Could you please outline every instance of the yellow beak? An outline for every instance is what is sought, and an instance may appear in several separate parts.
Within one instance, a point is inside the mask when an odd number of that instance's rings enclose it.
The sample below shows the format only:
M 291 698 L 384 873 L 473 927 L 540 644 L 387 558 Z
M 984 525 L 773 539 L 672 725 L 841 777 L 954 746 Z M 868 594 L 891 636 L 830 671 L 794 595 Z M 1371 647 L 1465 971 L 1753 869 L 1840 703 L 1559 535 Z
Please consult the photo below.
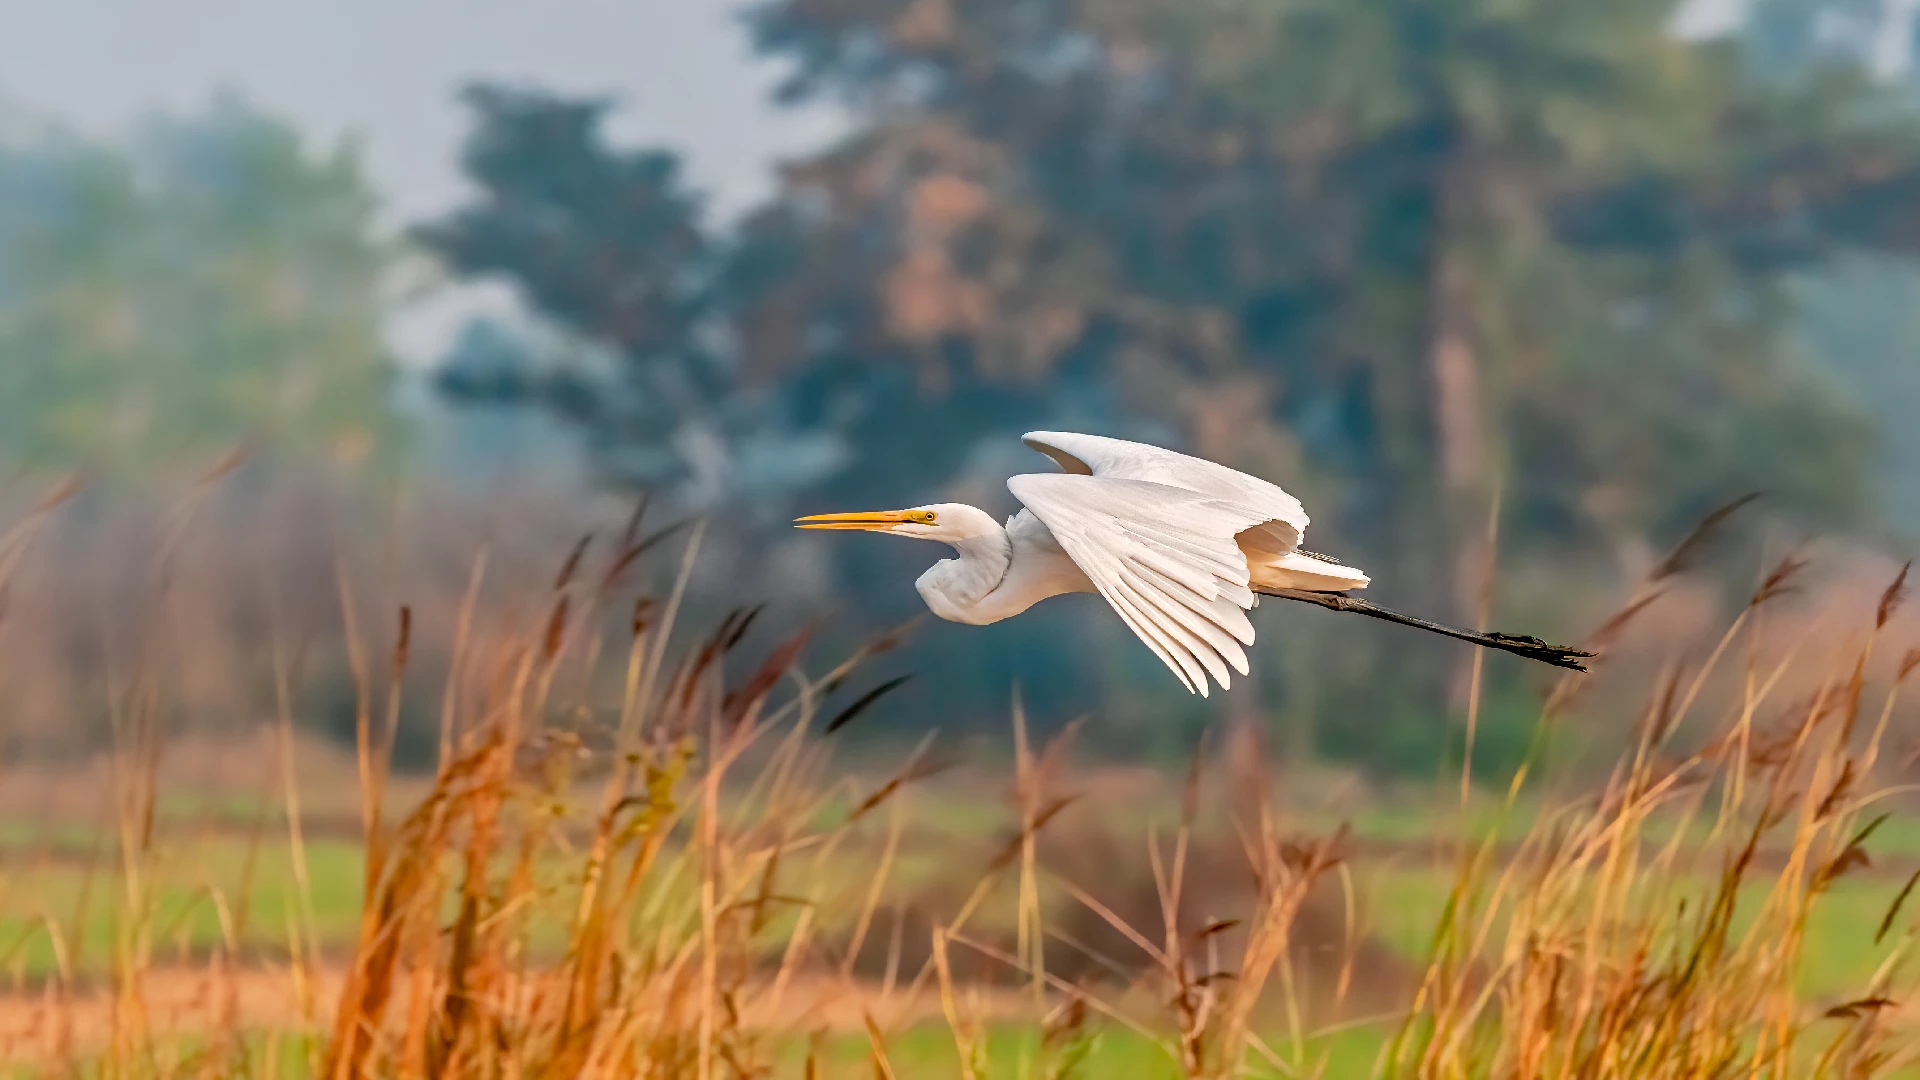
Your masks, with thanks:
M 867 512 L 814 515 L 796 519 L 796 528 L 815 530 L 853 530 L 885 532 L 911 520 L 905 511 L 875 511 Z

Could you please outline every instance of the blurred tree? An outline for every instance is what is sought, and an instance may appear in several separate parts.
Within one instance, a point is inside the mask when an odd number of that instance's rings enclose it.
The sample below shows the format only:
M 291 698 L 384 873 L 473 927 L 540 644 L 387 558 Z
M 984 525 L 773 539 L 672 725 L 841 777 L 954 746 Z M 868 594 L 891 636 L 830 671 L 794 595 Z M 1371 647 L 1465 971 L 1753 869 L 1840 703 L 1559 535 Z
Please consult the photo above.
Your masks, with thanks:
M 463 94 L 477 119 L 462 162 L 483 195 L 476 204 L 414 230 L 414 237 L 462 276 L 507 278 L 518 287 L 542 322 L 504 349 L 498 327 L 472 326 L 438 375 L 441 388 L 461 400 L 537 402 L 585 430 L 600 470 L 613 482 L 672 489 L 697 505 L 711 505 L 728 496 L 806 481 L 838 461 L 823 440 L 789 432 L 775 403 L 737 378 L 723 323 L 714 323 L 725 254 L 702 226 L 699 198 L 683 185 L 677 156 L 661 150 L 626 151 L 609 146 L 601 129 L 608 103 L 482 84 Z M 771 476 L 750 466 L 759 460 L 776 464 Z
M 1886 437 L 1879 469 L 1890 524 L 1910 543 L 1920 538 L 1920 442 L 1920 426 L 1911 422 L 1920 412 L 1920 266 L 1912 259 L 1862 255 L 1845 260 L 1821 273 L 1808 275 L 1797 287 L 1804 314 L 1800 324 L 1801 337 L 1816 372 L 1832 380 L 1862 408 L 1878 418 Z
M 785 169 L 779 194 L 724 241 L 695 237 L 692 195 L 670 186 L 674 240 L 645 273 L 690 297 L 654 317 L 668 339 L 801 431 L 833 431 L 861 464 L 816 488 L 918 493 L 1005 467 L 983 448 L 1042 422 L 1154 437 L 1282 481 L 1315 507 L 1314 543 L 1361 559 L 1389 601 L 1475 618 L 1490 502 L 1504 492 L 1503 560 L 1554 563 L 1554 590 L 1507 601 L 1541 611 L 1568 607 L 1582 561 L 1609 585 L 1714 502 L 1753 486 L 1773 490 L 1787 512 L 1841 524 L 1867 513 L 1864 470 L 1874 443 L 1858 418 L 1791 364 L 1791 276 L 1849 247 L 1907 248 L 1920 236 L 1914 129 L 1857 76 L 1773 85 L 1746 78 L 1734 47 L 1675 39 L 1670 0 L 1572 4 L 1550 0 L 974 0 L 769 0 L 750 20 L 759 49 L 790 64 L 786 99 L 834 99 L 860 122 L 843 143 Z M 1283 636 L 1282 688 L 1304 713 L 1367 718 L 1327 737 L 1362 755 L 1394 743 L 1409 760 L 1432 760 L 1431 703 L 1458 651 L 1344 628 Z M 559 207 L 537 216 L 553 245 L 487 266 L 533 284 L 563 265 L 577 276 L 647 200 L 636 195 L 582 229 Z M 599 340 L 631 345 L 528 285 L 538 306 Z M 1412 741 L 1364 737 L 1401 712 L 1430 732 Z M 592 277 L 609 296 L 649 294 L 628 274 Z M 521 205 L 495 195 L 471 212 L 489 221 Z M 1144 713 L 1167 699 L 1126 695 Z M 1390 662 L 1402 678 L 1369 677 Z
M 1591 4 L 1384 0 L 1265 3 L 785 0 L 761 7 L 754 25 L 762 48 L 793 62 L 790 98 L 831 96 L 869 121 L 861 135 L 788 176 L 786 201 L 821 251 L 788 287 L 839 298 L 772 305 L 792 353 L 822 321 L 794 321 L 789 310 L 863 314 L 859 328 L 936 369 L 937 379 L 1024 377 L 1089 358 L 1122 380 L 1130 406 L 1171 420 L 1186 446 L 1308 489 L 1320 544 L 1360 548 L 1395 595 L 1432 583 L 1410 602 L 1474 618 L 1490 492 L 1505 484 L 1509 559 L 1611 554 L 1631 573 L 1650 543 L 1739 488 L 1768 487 L 1791 509 L 1837 524 L 1865 510 L 1862 469 L 1872 444 L 1855 417 L 1785 363 L 1786 275 L 1847 243 L 1908 244 L 1914 237 L 1913 139 L 1905 119 L 1879 120 L 1859 79 L 1772 91 L 1746 84 L 1732 49 L 1674 39 L 1668 0 Z M 1383 662 L 1367 649 L 1345 650 L 1361 673 Z M 1400 680 L 1429 701 L 1431 682 Z
M 1418 2 L 1207 4 L 787 0 L 760 9 L 761 46 L 795 62 L 789 96 L 833 95 L 872 118 L 869 131 L 789 178 L 789 200 L 843 241 L 791 280 L 816 293 L 842 277 L 872 312 L 863 328 L 897 347 L 933 341 L 928 363 L 961 355 L 987 375 L 1041 369 L 1094 347 L 1113 365 L 1138 367 L 1139 402 L 1174 408 L 1182 431 L 1209 453 L 1245 458 L 1224 432 L 1257 432 L 1270 416 L 1303 442 L 1308 464 L 1336 475 L 1375 546 L 1417 549 L 1483 528 L 1485 486 L 1508 471 L 1526 523 L 1565 537 L 1668 528 L 1720 492 L 1760 479 L 1777 488 L 1783 462 L 1838 455 L 1817 486 L 1787 484 L 1786 494 L 1831 515 L 1857 509 L 1858 446 L 1837 414 L 1780 428 L 1775 410 L 1822 411 L 1778 364 L 1779 272 L 1825 257 L 1839 240 L 1908 241 L 1911 133 L 1850 118 L 1866 90 L 1857 84 L 1774 98 L 1745 91 L 1728 50 L 1673 39 L 1668 0 L 1601 5 Z M 1742 430 L 1768 426 L 1779 460 L 1756 460 Z M 784 335 L 792 351 L 814 324 Z
M 1909 255 L 1857 253 L 1831 264 L 1811 268 L 1797 280 L 1800 338 L 1810 367 L 1878 420 L 1887 437 L 1879 461 L 1878 477 L 1891 524 L 1911 538 L 1920 537 L 1920 475 L 1912 466 L 1920 457 L 1920 431 L 1907 420 L 1920 409 L 1920 319 L 1920 263 Z M 1768 83 L 1852 79 L 1867 71 L 1899 95 L 1883 104 L 1920 119 L 1920 70 L 1914 63 L 1914 38 L 1920 34 L 1920 9 L 1908 0 L 1759 0 L 1749 12 L 1743 32 L 1755 78 Z
M 388 254 L 373 236 L 374 200 L 351 148 L 312 155 L 289 128 L 230 99 L 221 99 L 202 117 L 151 123 L 132 146 L 106 146 L 44 132 L 0 144 L 0 460 L 62 467 L 88 461 L 111 471 L 145 467 L 181 454 L 206 455 L 252 436 L 269 446 L 357 463 L 392 441 L 385 396 L 389 368 L 379 336 L 380 280 Z
M 867 303 L 845 282 L 860 282 L 865 262 L 836 267 L 806 211 L 785 200 L 766 208 L 725 239 L 702 227 L 699 198 L 684 186 L 677 157 L 667 151 L 613 147 L 602 130 L 607 103 L 480 85 L 463 95 L 476 118 L 463 160 L 481 195 L 470 205 L 413 233 L 460 275 L 510 280 L 530 302 L 532 326 L 471 325 L 437 372 L 438 385 L 450 398 L 473 405 L 517 402 L 541 407 L 583 431 L 602 480 L 647 488 L 685 509 L 725 508 L 727 528 L 708 544 L 741 544 L 748 553 L 728 572 L 731 586 L 747 592 L 783 591 L 816 576 L 767 550 L 787 535 L 795 497 L 806 491 L 816 500 L 918 499 L 975 464 L 983 425 L 1002 431 L 1012 455 L 1026 455 L 1012 439 L 1064 400 L 1094 409 L 1092 397 L 1056 378 L 1015 385 L 973 379 L 932 387 L 883 336 L 860 328 Z M 954 641 L 915 659 L 953 712 L 987 716 L 1003 711 L 1009 682 L 1023 680 L 1041 708 L 1080 666 L 1073 638 L 1044 616 L 997 638 Z M 842 576 L 855 570 L 898 579 L 898 591 L 862 598 L 865 628 L 906 617 L 918 602 L 908 586 L 931 552 L 902 545 L 888 550 L 854 547 L 835 552 Z M 1007 498 L 997 479 L 981 502 Z M 794 332 L 812 343 L 789 357 Z M 782 324 L 785 309 L 800 326 Z

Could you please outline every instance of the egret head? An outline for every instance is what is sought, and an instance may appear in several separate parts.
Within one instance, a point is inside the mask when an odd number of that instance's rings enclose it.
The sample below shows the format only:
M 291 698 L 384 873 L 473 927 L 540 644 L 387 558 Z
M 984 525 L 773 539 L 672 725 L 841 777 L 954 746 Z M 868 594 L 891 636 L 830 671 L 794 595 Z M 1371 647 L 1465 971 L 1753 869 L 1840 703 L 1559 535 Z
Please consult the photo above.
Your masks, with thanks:
M 997 522 L 983 511 L 965 504 L 946 503 L 928 505 L 901 510 L 815 515 L 796 519 L 795 527 L 813 530 L 851 530 L 881 532 L 893 535 L 944 542 L 956 546 L 967 541 L 995 535 L 1002 531 Z

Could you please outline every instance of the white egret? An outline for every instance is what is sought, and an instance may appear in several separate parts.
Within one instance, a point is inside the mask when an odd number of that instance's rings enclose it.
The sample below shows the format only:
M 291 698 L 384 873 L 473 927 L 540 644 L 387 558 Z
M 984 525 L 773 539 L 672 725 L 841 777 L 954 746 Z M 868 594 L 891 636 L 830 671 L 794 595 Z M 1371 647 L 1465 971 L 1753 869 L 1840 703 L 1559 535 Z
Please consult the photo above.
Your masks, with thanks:
M 1003 526 L 983 510 L 964 504 L 933 504 L 903 510 L 813 515 L 796 520 L 799 529 L 871 531 L 947 543 L 959 557 L 939 561 L 915 583 L 933 614 L 950 621 L 983 626 L 1017 615 L 1043 599 L 1071 592 L 1097 592 L 1190 690 L 1206 696 L 1210 677 L 1224 688 L 1230 687 L 1230 670 L 1249 672 L 1245 649 L 1256 637 L 1246 613 L 1263 594 L 1376 617 L 1579 671 L 1586 652 L 1549 645 L 1535 638 L 1473 631 L 1398 614 L 1347 594 L 1371 581 L 1365 572 L 1299 548 L 1309 518 L 1298 500 L 1271 483 L 1209 461 L 1140 443 L 1085 434 L 1032 431 L 1022 441 L 1052 458 L 1065 472 L 1011 477 L 1007 485 L 1024 507 Z

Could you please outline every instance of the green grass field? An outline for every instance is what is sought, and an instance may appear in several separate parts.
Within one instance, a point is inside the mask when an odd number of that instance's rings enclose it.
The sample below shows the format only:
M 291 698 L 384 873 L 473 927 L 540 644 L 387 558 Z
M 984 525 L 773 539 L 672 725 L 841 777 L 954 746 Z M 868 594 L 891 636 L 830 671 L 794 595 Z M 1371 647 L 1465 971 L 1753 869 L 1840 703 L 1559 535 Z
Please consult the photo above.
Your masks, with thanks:
M 243 834 L 175 813 L 146 861 L 151 963 L 195 962 L 235 932 L 245 952 L 268 959 L 287 957 L 294 928 L 306 926 L 324 955 L 349 951 L 359 926 L 363 871 L 360 843 L 326 836 L 305 839 L 306 888 L 301 887 L 283 824 Z M 122 926 L 125 883 L 113 842 L 78 824 L 36 832 L 25 822 L 0 825 L 17 852 L 0 867 L 0 970 L 19 983 L 33 983 L 65 967 L 83 979 L 109 969 Z M 1412 967 L 1424 966 L 1432 951 L 1435 926 L 1457 872 L 1447 837 L 1498 835 L 1492 807 L 1477 805 L 1464 817 L 1447 792 L 1432 794 L 1438 809 L 1421 815 L 1409 798 L 1363 811 L 1348 821 L 1362 852 L 1351 865 L 1357 915 L 1366 933 Z M 1813 904 L 1800 974 L 1803 991 L 1818 997 L 1843 995 L 1867 983 L 1884 956 L 1873 935 L 1905 880 L 1898 872 L 1868 872 L 1836 880 Z M 915 818 L 935 823 L 943 842 L 909 846 L 896 858 L 883 887 L 889 901 L 962 893 L 973 874 L 951 851 L 987 852 L 1010 821 L 995 805 L 944 793 L 915 809 Z M 1893 817 L 1876 834 L 1872 848 L 1879 864 L 1897 871 L 1920 846 L 1920 824 Z M 1134 802 L 1123 807 L 1089 806 L 1080 813 L 1123 835 L 1146 836 L 1156 811 L 1178 811 Z M 843 879 L 850 895 L 868 888 L 884 826 L 868 837 L 871 847 L 838 853 L 826 876 Z M 1711 867 L 1662 883 L 1669 898 L 1705 896 Z M 1013 915 L 1004 901 L 985 906 L 972 924 L 990 931 L 1010 929 Z M 1331 832 L 1342 819 L 1304 816 L 1308 832 Z M 1744 887 L 1741 908 L 1757 906 L 1770 883 Z M 554 884 L 564 885 L 565 866 L 555 861 Z M 1077 819 L 1062 816 L 1059 827 L 1074 828 Z M 1369 845 L 1392 850 L 1369 856 Z

